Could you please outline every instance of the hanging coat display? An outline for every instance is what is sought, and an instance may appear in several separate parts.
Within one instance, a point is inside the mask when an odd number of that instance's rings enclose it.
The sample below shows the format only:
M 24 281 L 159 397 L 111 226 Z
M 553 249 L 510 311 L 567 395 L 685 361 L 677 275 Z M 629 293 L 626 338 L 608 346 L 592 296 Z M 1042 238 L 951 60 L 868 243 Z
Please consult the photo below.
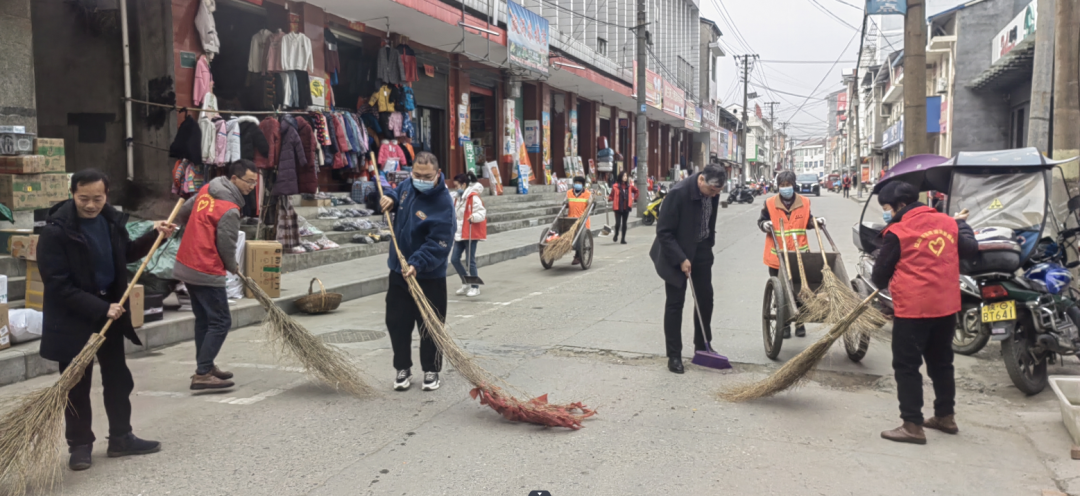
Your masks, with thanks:
M 298 168 L 307 165 L 306 156 L 304 152 L 298 131 L 296 119 L 291 115 L 284 115 L 280 121 L 281 139 L 281 150 L 278 162 L 277 175 L 272 194 L 276 196 L 299 194 L 298 177 Z

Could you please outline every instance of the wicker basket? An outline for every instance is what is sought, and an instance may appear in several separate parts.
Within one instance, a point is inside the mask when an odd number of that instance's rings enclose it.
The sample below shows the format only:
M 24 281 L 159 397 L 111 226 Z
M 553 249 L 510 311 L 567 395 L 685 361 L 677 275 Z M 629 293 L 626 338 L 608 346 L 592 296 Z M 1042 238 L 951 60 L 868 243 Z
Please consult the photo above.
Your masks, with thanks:
M 320 314 L 329 312 L 337 309 L 341 302 L 343 296 L 339 293 L 330 293 L 326 292 L 324 285 L 318 278 L 313 278 L 309 284 L 309 294 L 298 299 L 296 302 L 297 307 L 306 314 Z M 316 294 L 312 293 L 314 282 L 318 282 L 320 286 L 320 293 Z

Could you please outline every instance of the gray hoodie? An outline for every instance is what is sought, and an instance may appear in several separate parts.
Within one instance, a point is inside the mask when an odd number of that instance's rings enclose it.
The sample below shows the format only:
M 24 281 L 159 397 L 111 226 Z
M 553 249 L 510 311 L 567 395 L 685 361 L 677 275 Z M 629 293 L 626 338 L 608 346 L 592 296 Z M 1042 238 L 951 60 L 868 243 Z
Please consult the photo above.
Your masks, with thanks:
M 216 228 L 216 243 L 218 254 L 226 270 L 235 274 L 239 273 L 236 258 L 236 251 L 240 226 L 240 209 L 233 209 L 224 214 L 220 219 Z M 226 277 L 213 274 L 208 274 L 186 266 L 177 260 L 174 267 L 174 278 L 185 283 L 199 286 L 224 287 L 226 283 Z M 238 188 L 228 179 L 224 177 L 219 177 L 212 180 L 209 184 L 208 192 L 213 198 L 231 202 L 243 209 L 245 203 L 244 198 Z M 177 223 L 183 226 L 188 221 L 194 205 L 195 195 L 186 201 L 178 214 Z

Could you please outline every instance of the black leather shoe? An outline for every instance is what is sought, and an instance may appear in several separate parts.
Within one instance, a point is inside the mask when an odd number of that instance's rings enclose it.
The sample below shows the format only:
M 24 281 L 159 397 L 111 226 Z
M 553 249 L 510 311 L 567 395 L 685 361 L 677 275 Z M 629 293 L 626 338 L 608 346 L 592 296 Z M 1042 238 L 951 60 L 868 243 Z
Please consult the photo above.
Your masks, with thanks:
M 92 448 L 92 444 L 87 445 L 73 446 L 69 448 L 70 457 L 69 460 L 69 468 L 73 471 L 80 471 L 88 469 L 92 466 L 92 460 L 91 456 Z
M 783 339 L 787 339 L 791 338 L 791 333 L 790 326 L 785 326 L 783 330 Z
M 154 453 L 160 451 L 161 443 L 156 441 L 144 440 L 137 438 L 132 432 L 125 435 L 114 438 L 110 437 L 107 453 L 108 457 L 121 457 L 131 455 L 138 455 Z
M 804 326 L 805 325 L 798 325 L 796 329 L 795 334 L 797 337 L 805 337 L 806 335 L 806 330 Z
M 684 374 L 684 369 L 681 357 L 670 357 L 668 367 L 671 372 L 678 374 Z

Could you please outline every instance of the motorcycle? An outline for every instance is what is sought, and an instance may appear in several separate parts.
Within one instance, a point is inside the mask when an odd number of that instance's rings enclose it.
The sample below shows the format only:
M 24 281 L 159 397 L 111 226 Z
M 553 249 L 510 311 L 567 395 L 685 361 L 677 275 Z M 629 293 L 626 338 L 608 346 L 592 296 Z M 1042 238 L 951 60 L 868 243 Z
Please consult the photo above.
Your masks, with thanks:
M 666 186 L 661 186 L 654 199 L 653 197 L 648 204 L 643 214 L 642 223 L 647 226 L 653 225 L 656 221 L 660 213 L 660 208 L 667 191 Z
M 728 198 L 727 203 L 731 204 L 736 203 L 753 203 L 754 199 L 754 195 L 751 189 L 745 186 L 737 186 L 730 194 Z

